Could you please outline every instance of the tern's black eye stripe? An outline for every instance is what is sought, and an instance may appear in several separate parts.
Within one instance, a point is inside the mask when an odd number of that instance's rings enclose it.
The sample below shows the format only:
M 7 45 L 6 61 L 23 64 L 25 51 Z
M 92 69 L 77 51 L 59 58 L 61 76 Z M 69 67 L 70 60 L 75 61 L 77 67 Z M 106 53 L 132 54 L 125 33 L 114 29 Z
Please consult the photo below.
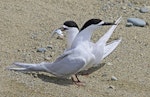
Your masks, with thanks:
M 73 21 L 67 21 L 63 24 L 69 27 L 75 27 L 79 29 L 77 24 Z
M 83 26 L 80 31 L 93 24 L 97 24 L 101 22 L 103 20 L 97 19 L 91 19 L 87 21 Z

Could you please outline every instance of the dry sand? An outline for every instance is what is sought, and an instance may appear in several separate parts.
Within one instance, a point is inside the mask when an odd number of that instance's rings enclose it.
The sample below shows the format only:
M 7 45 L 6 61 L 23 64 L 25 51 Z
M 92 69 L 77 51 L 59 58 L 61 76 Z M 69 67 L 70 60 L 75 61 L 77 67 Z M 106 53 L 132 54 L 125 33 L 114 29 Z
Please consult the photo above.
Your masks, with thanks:
M 150 43 L 150 26 L 142 27 L 126 27 L 126 21 L 128 17 L 136 17 L 141 18 L 150 23 L 150 13 L 141 13 L 135 9 L 145 6 L 150 6 L 150 0 L 73 0 L 7 0 L 0 0 L 0 65 L 0 97 L 150 97 Z M 50 34 L 53 30 L 62 25 L 64 21 L 69 20 L 74 20 L 81 26 L 87 20 L 91 18 L 100 18 L 106 21 L 113 21 L 117 19 L 121 15 L 123 16 L 123 20 L 116 30 L 111 39 L 112 40 L 119 37 L 123 38 L 122 42 L 112 54 L 102 61 L 102 63 L 107 63 L 104 66 L 88 76 L 89 77 L 82 76 L 78 76 L 81 80 L 86 82 L 86 87 L 79 87 L 75 85 L 68 79 L 62 79 L 56 78 L 50 74 L 44 73 L 27 74 L 5 70 L 5 68 L 11 65 L 15 61 L 32 63 L 36 63 L 44 61 L 44 57 L 52 56 L 49 61 L 54 61 L 58 55 L 62 53 L 65 48 L 65 40 L 53 39 L 49 42 Z M 109 27 L 104 27 L 94 33 L 93 40 L 95 41 L 102 35 L 106 32 Z M 54 49 L 49 49 L 45 54 L 36 52 L 36 49 L 40 47 L 47 47 L 48 45 L 52 45 Z M 117 77 L 118 81 L 111 81 L 111 76 Z M 114 65 L 107 65 L 108 63 Z M 109 88 L 111 85 L 113 89 Z

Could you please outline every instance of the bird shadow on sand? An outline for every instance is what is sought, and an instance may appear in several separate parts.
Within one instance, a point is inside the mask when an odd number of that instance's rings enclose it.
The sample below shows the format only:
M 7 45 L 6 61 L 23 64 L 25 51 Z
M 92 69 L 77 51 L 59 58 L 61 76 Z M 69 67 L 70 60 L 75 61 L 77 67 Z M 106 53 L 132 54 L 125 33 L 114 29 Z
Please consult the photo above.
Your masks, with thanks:
M 42 81 L 46 82 L 53 83 L 60 85 L 67 86 L 68 85 L 72 85 L 73 83 L 71 79 L 65 78 L 59 78 L 54 76 L 50 76 L 42 74 L 39 74 L 37 75 L 39 79 L 40 78 Z
M 34 72 L 30 73 L 27 73 L 30 75 L 35 76 L 33 77 L 38 78 L 45 82 L 52 83 L 65 86 L 72 85 L 73 83 L 71 79 L 66 78 L 62 78 L 56 77 L 52 75 L 45 73 L 35 73 L 37 72 L 33 73 Z
M 44 73 L 35 73 L 37 72 L 33 73 L 34 72 L 30 73 L 25 73 L 33 76 L 36 78 L 38 78 L 45 82 L 54 83 L 60 85 L 66 86 L 71 85 L 73 85 L 73 83 L 71 79 L 65 78 L 61 78 L 49 75 L 50 74 Z M 98 65 L 98 66 L 90 68 L 91 69 L 85 70 L 83 71 L 78 73 L 78 75 L 88 75 L 98 70 L 104 66 L 105 64 L 106 63 L 102 63 Z
M 78 73 L 80 75 L 88 75 L 98 70 L 104 66 L 105 64 L 106 63 L 102 63 L 98 65 L 98 66 L 87 69 L 89 70 L 84 70 Z

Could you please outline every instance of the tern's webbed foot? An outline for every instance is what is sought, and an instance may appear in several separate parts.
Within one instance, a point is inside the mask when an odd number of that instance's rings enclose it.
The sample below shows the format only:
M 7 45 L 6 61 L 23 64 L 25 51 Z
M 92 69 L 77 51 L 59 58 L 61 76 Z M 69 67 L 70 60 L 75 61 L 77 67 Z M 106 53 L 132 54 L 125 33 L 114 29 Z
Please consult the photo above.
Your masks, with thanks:
M 77 85 L 78 86 L 85 86 L 85 82 L 80 81 L 78 77 L 77 76 L 77 75 L 71 77 L 73 83 Z

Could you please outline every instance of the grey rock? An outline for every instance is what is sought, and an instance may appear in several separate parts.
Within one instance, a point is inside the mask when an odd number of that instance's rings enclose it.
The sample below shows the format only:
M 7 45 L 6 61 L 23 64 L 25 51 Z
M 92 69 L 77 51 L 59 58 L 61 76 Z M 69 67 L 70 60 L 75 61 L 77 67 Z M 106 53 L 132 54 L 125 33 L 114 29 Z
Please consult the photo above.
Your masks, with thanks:
M 129 18 L 128 17 L 127 22 L 131 23 L 135 26 L 144 27 L 146 24 L 147 23 L 143 20 L 139 18 Z
M 43 53 L 47 51 L 47 49 L 45 48 L 39 48 L 38 47 L 37 52 L 42 52 Z
M 141 13 L 145 13 L 149 12 L 149 9 L 145 7 L 141 7 L 143 8 L 139 8 L 141 9 L 139 10 Z

